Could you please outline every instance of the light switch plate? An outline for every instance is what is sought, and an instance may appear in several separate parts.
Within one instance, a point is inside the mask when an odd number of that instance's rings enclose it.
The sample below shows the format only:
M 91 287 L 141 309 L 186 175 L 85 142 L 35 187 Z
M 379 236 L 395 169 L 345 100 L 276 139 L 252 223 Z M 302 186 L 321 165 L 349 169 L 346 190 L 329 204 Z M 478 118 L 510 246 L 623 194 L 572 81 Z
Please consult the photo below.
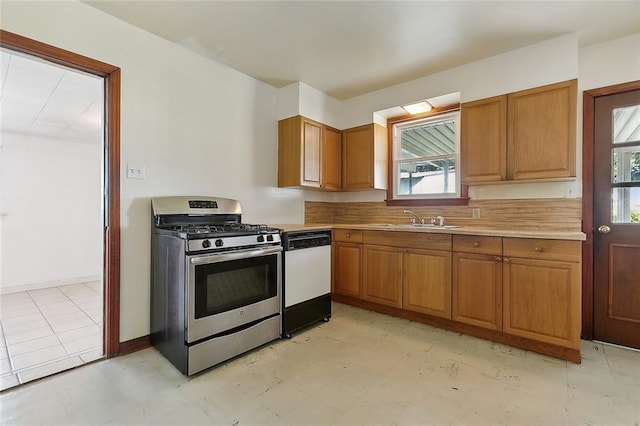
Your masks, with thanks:
M 145 179 L 145 165 L 127 164 L 127 178 L 136 179 Z
M 481 217 L 480 208 L 473 208 L 472 211 L 472 218 L 475 219 L 479 219 Z

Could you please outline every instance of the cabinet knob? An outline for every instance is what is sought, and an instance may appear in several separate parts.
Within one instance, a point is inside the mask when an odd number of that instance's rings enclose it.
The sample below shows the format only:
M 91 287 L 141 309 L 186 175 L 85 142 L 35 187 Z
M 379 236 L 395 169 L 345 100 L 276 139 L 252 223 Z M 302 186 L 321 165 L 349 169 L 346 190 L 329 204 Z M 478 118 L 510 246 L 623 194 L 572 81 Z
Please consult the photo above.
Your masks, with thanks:
M 495 256 L 495 261 L 498 262 L 502 262 L 503 259 L 501 257 L 497 256 L 496 258 Z
M 543 251 L 543 247 L 539 246 L 537 246 L 533 249 L 537 252 L 541 252 Z
M 475 247 L 479 247 L 480 245 L 480 243 L 478 242 L 473 242 L 473 246 Z
M 510 259 L 508 258 L 504 258 L 503 261 L 505 263 L 510 263 Z
M 351 237 L 350 233 L 346 233 L 346 238 L 350 238 Z

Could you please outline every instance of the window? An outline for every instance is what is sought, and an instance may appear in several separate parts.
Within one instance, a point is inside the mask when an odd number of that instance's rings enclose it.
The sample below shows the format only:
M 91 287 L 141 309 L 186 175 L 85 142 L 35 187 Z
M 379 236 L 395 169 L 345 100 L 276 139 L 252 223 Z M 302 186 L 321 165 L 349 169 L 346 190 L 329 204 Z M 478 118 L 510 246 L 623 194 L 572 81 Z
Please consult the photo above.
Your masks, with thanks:
M 392 193 L 392 200 L 422 200 L 427 199 L 460 198 L 459 147 L 459 111 L 402 121 L 392 125 L 392 160 L 393 164 Z

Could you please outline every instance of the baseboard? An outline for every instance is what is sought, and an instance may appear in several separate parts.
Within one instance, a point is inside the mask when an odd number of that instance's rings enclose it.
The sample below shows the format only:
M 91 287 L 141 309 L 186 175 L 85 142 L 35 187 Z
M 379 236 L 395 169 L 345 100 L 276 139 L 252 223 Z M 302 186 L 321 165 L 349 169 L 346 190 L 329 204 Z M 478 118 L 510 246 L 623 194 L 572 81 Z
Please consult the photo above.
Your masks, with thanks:
M 151 346 L 150 336 L 147 335 L 123 342 L 120 342 L 119 347 L 118 356 L 125 355 L 145 349 Z
M 95 281 L 100 281 L 103 277 L 100 275 L 95 275 L 93 276 L 89 276 L 72 278 L 53 281 L 27 284 L 22 285 L 10 286 L 0 288 L 0 295 L 10 294 L 19 292 L 36 290 L 49 288 L 68 285 L 84 283 Z

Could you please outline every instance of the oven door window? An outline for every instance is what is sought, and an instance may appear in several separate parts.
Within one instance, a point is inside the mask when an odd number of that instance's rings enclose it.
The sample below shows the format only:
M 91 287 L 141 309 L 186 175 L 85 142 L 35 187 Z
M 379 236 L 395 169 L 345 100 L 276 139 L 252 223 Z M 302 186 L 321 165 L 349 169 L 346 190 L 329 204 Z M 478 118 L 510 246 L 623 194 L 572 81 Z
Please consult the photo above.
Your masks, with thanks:
M 195 269 L 195 318 L 198 319 L 250 305 L 277 296 L 277 255 L 266 256 L 199 265 Z

